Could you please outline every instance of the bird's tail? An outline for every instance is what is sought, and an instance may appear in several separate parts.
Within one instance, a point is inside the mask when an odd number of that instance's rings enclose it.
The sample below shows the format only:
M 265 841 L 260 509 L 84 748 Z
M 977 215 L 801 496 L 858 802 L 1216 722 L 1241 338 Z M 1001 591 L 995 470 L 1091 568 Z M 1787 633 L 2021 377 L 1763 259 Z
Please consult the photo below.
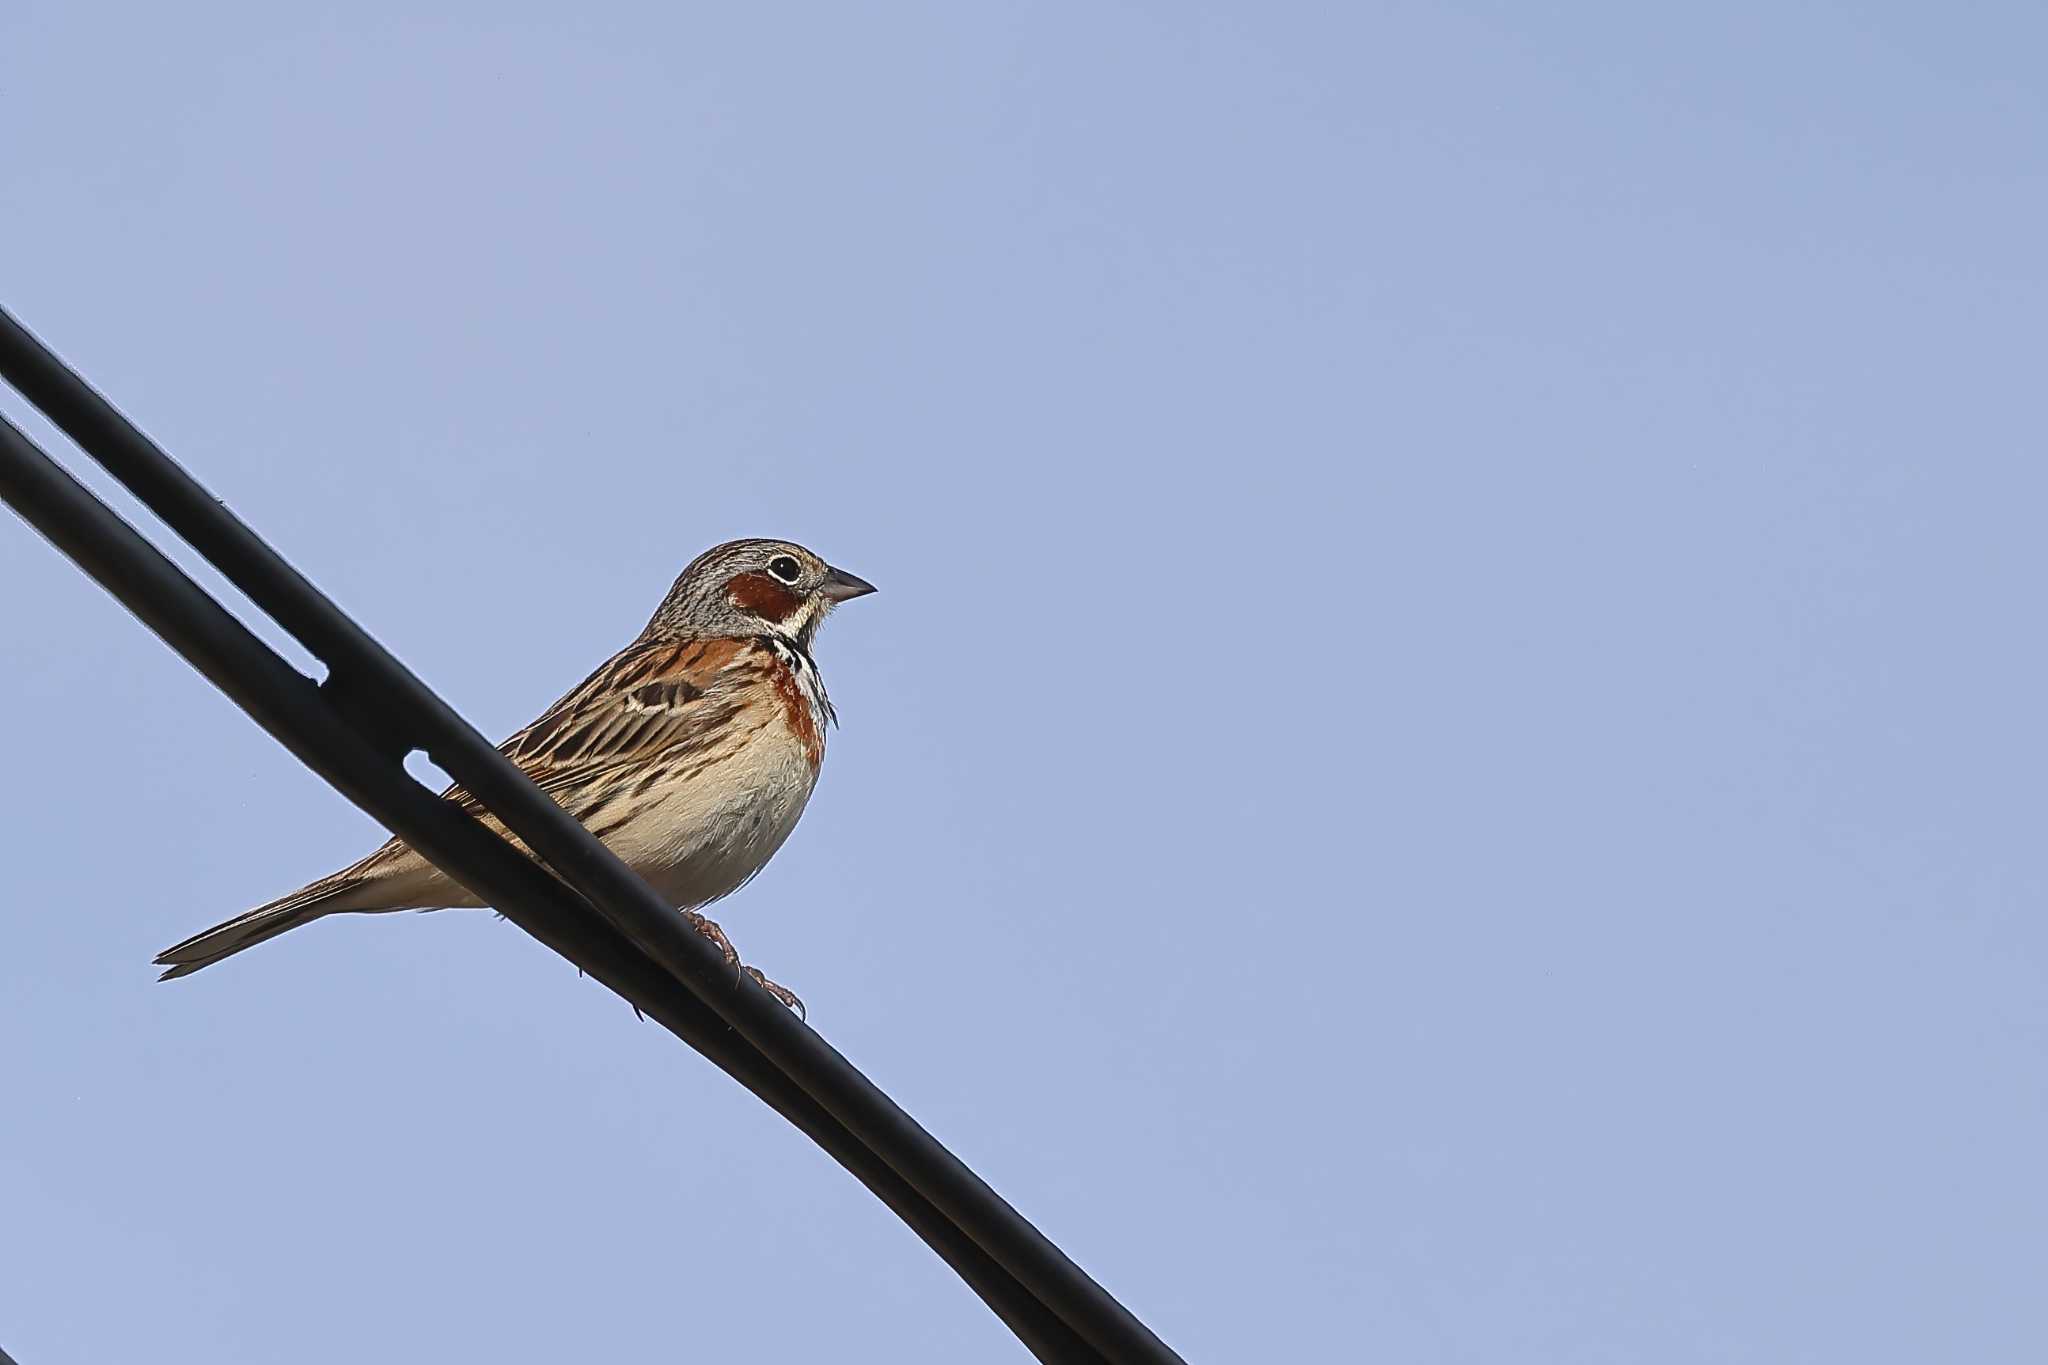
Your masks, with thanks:
M 258 907 L 170 947 L 154 958 L 155 964 L 166 967 L 159 980 L 179 978 L 327 914 L 356 907 L 345 902 L 363 885 L 363 879 L 346 874 L 322 880 L 280 899 Z

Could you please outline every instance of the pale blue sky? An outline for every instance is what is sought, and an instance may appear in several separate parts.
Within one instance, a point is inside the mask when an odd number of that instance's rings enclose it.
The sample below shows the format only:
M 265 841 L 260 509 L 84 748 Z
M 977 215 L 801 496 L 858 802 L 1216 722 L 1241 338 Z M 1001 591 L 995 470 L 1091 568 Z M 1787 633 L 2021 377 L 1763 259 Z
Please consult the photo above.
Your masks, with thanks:
M 2048 20 L 2038 6 L 1249 5 L 99 5 L 18 0 L 0 10 L 0 297 L 486 731 L 508 733 L 634 633 L 685 559 L 731 535 L 793 535 L 882 586 L 834 620 L 818 650 L 845 724 L 791 846 L 720 916 L 749 957 L 805 995 L 814 1024 L 1193 1361 L 2032 1363 L 2048 1355 L 2048 883 L 2042 851 L 2043 318 L 2048 316 Z M 722 1076 L 509 927 L 479 913 L 328 921 L 173 987 L 154 984 L 156 949 L 359 854 L 380 835 L 26 530 L 0 523 L 8 742 L 0 968 L 0 1344 L 27 1365 L 584 1359 L 1021 1360 L 997 1322 L 861 1188 Z

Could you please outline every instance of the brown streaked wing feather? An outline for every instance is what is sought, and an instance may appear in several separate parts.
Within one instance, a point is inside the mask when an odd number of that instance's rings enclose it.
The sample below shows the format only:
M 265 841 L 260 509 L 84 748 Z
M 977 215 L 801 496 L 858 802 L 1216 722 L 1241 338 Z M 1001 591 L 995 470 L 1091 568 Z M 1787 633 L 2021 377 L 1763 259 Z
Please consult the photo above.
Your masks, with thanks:
M 747 649 L 745 641 L 721 639 L 635 645 L 617 656 L 500 748 L 544 790 L 553 791 L 615 766 L 631 764 L 702 738 L 726 725 L 744 703 L 720 685 L 720 675 Z
M 631 766 L 658 754 L 708 742 L 725 728 L 746 703 L 719 676 L 749 648 L 744 640 L 717 639 L 676 642 L 635 643 L 605 664 L 536 719 L 498 747 L 543 790 L 560 798 L 565 789 L 599 781 L 609 770 Z M 458 783 L 441 795 L 474 810 L 480 803 Z
M 748 706 L 744 685 L 754 674 L 731 666 L 751 652 L 751 641 L 731 639 L 636 643 L 611 659 L 539 717 L 499 746 L 532 780 L 578 818 L 586 821 L 617 792 L 618 784 L 607 779 L 659 755 L 687 759 L 692 751 L 712 749 L 734 736 L 733 723 Z M 396 837 L 341 875 L 371 875 L 411 853 Z M 514 842 L 521 843 L 459 783 L 440 794 L 471 811 Z

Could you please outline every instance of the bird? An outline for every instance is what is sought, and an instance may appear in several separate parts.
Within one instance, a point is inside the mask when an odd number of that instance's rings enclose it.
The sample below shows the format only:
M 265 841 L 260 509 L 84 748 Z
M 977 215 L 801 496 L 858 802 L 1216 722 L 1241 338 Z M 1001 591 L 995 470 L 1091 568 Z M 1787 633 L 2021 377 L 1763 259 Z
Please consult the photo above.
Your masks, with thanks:
M 790 540 L 741 538 L 706 550 L 683 569 L 639 636 L 499 747 L 537 786 L 578 819 L 738 966 L 740 959 L 722 930 L 700 910 L 741 887 L 763 868 L 793 831 L 815 787 L 835 713 L 811 652 L 819 628 L 836 606 L 875 591 L 873 585 Z M 176 944 L 155 957 L 163 981 L 183 977 L 300 926 L 333 914 L 481 907 L 481 901 L 396 837 L 360 861 Z M 503 835 L 504 827 L 458 784 L 442 793 Z M 795 997 L 751 968 L 745 969 L 779 1000 L 800 1010 Z

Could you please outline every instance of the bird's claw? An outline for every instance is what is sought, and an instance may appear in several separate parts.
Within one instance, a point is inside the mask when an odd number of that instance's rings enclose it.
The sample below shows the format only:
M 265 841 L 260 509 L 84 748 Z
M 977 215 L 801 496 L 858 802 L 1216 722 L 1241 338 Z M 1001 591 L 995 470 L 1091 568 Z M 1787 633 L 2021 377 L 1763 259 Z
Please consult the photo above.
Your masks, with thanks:
M 807 1019 L 807 1013 L 802 1001 L 793 992 L 769 979 L 757 968 L 742 964 L 737 951 L 718 924 L 697 911 L 683 911 L 683 917 L 692 929 L 710 941 L 723 955 L 727 963 L 735 969 L 736 974 L 742 972 L 749 976 L 780 1004 L 798 1014 L 800 1019 Z
M 766 977 L 758 967 L 747 966 L 742 969 L 777 1002 L 798 1014 L 800 1021 L 807 1021 L 807 1012 L 802 1000 L 791 991 Z
M 691 928 L 711 942 L 723 955 L 729 966 L 739 967 L 740 961 L 738 953 L 720 926 L 697 911 L 684 911 L 682 915 Z

